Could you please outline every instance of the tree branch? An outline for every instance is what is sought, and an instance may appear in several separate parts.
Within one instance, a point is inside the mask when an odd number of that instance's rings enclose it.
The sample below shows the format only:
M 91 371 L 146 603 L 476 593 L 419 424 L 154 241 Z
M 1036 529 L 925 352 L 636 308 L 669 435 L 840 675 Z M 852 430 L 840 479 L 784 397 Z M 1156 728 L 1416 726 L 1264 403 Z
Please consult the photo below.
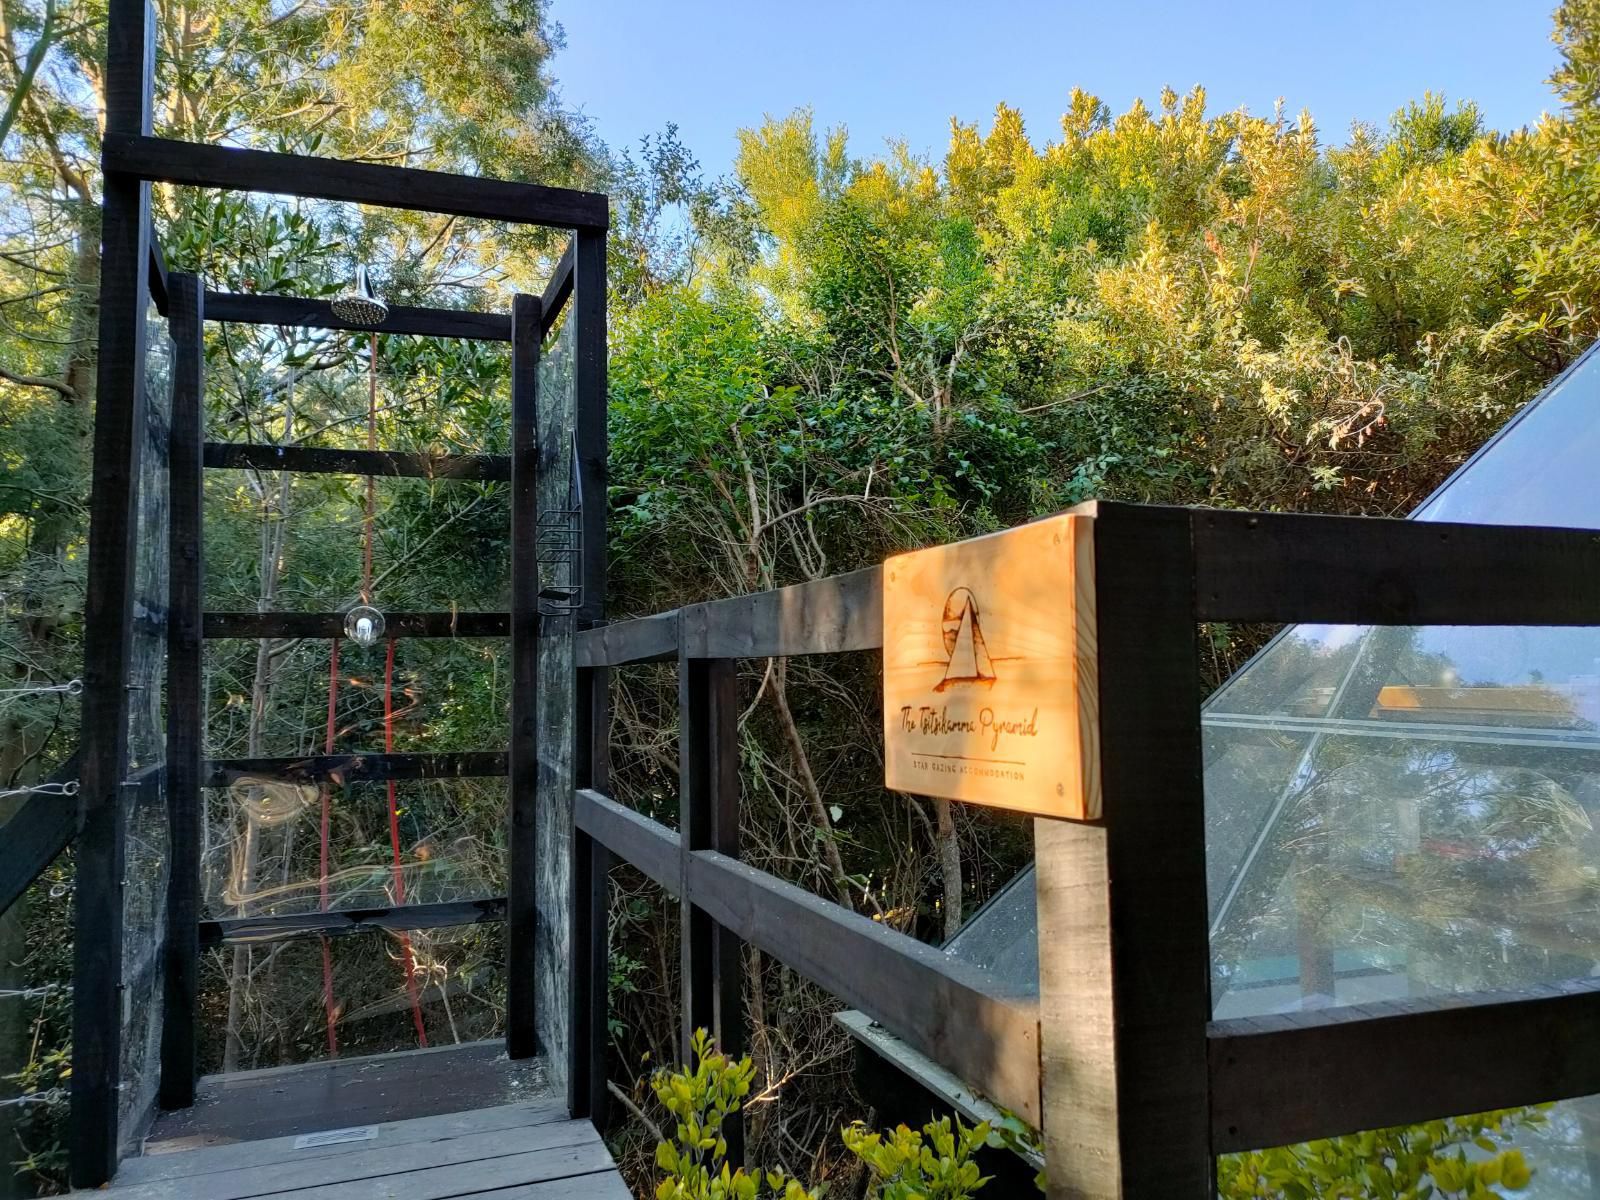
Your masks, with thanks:
M 68 401 L 76 402 L 80 399 L 77 391 L 65 382 L 47 377 L 25 375 L 12 372 L 4 367 L 0 367 L 0 378 L 19 386 L 54 390 Z

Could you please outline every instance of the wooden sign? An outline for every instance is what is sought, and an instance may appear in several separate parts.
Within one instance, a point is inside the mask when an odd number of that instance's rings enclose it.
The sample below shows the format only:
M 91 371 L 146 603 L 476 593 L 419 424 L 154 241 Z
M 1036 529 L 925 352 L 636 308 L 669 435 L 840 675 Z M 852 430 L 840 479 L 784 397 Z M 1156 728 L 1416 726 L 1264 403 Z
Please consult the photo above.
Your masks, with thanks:
M 889 558 L 883 567 L 885 786 L 897 790 L 1064 818 L 1093 819 L 1100 815 L 1092 516 L 1062 515 L 988 536 Z

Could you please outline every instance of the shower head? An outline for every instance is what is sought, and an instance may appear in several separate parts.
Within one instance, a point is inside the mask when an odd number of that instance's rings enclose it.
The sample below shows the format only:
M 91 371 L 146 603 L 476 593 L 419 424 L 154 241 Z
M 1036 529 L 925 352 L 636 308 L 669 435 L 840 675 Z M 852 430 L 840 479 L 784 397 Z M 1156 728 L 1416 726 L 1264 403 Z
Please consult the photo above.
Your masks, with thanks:
M 348 324 L 363 327 L 373 327 L 379 325 L 387 318 L 388 306 L 375 296 L 371 288 L 366 267 L 358 264 L 353 288 L 331 302 L 331 309 L 335 317 Z

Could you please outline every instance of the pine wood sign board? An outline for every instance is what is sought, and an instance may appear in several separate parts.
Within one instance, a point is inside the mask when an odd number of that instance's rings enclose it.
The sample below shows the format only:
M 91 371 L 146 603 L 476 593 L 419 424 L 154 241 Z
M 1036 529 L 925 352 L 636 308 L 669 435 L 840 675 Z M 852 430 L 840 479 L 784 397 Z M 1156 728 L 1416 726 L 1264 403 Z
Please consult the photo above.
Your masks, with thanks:
M 883 567 L 885 785 L 891 789 L 1061 818 L 1097 819 L 1101 809 L 1098 761 L 1097 662 L 1093 567 L 1092 516 L 1062 515 L 992 535 L 889 558 Z

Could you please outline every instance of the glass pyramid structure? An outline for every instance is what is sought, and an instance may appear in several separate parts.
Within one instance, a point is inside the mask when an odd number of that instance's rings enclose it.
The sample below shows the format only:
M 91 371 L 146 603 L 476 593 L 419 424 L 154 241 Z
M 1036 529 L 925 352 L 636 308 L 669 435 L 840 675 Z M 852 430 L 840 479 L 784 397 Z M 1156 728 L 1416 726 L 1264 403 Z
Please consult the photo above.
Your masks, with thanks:
M 1302 626 L 1286 629 L 1208 700 L 1203 715 L 1214 1014 L 1224 1018 L 1419 996 L 1526 986 L 1600 975 L 1600 629 Z M 1592 349 L 1526 407 L 1413 514 L 1413 519 L 1600 528 L 1600 352 Z M 996 972 L 1023 990 L 1038 990 L 1033 880 L 1031 867 L 975 915 L 945 949 Z M 1600 1196 L 1600 1101 L 1559 1105 L 1528 1159 L 1545 1167 L 1526 1196 Z

